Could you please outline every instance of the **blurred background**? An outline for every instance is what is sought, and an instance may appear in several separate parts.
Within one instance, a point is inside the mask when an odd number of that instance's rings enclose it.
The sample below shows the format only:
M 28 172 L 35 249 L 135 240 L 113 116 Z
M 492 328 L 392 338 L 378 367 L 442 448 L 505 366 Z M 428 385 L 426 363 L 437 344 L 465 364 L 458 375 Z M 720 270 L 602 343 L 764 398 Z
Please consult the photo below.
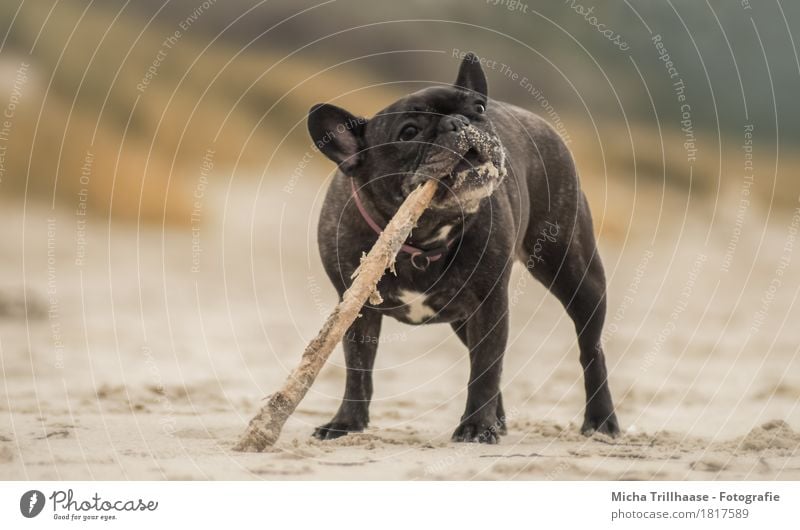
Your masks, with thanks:
M 800 2 L 781 0 L 547 0 L 328 1 L 264 0 L 3 0 L 0 4 L 0 312 L 0 477 L 27 478 L 602 478 L 800 478 L 800 349 L 797 235 L 800 228 L 800 60 Z M 454 450 L 448 439 L 463 409 L 468 354 L 446 326 L 383 325 L 370 432 L 332 446 L 315 444 L 308 435 L 339 406 L 345 372 L 339 348 L 286 429 L 279 451 L 258 456 L 233 454 L 229 449 L 264 396 L 280 385 L 337 300 L 316 251 L 316 222 L 334 165 L 315 149 L 306 132 L 306 112 L 315 103 L 329 101 L 369 117 L 402 95 L 431 84 L 452 82 L 467 50 L 481 56 L 492 96 L 538 113 L 559 132 L 572 150 L 590 203 L 609 286 L 604 343 L 618 416 L 628 435 L 617 446 L 585 440 L 577 434 L 584 406 L 574 327 L 557 302 L 522 270 L 514 270 L 510 286 L 512 327 L 503 379 L 504 402 L 515 417 L 499 451 L 554 458 L 500 460 L 495 449 Z
M 294 167 L 311 146 L 304 125 L 306 110 L 317 101 L 334 101 L 358 114 L 371 115 L 398 96 L 426 84 L 452 81 L 460 52 L 473 50 L 486 59 L 492 96 L 527 107 L 551 121 L 569 141 L 583 173 L 600 176 L 586 184 L 593 193 L 623 193 L 635 185 L 691 189 L 692 200 L 713 197 L 741 184 L 745 124 L 754 125 L 755 153 L 763 168 L 753 184 L 753 197 L 778 207 L 793 206 L 800 191 L 796 146 L 800 132 L 800 107 L 795 101 L 800 85 L 793 35 L 800 9 L 795 2 L 754 1 L 738 3 L 685 1 L 581 3 L 573 1 L 520 3 L 513 0 L 374 2 L 346 0 L 326 2 L 228 0 L 224 2 L 187 0 L 7 1 L 0 6 L 0 33 L 2 37 L 0 102 L 14 102 L 12 125 L 3 137 L 2 192 L 47 202 L 73 200 L 86 187 L 90 214 L 158 222 L 189 223 L 192 192 L 207 152 L 212 150 L 215 173 L 238 179 L 264 173 L 269 180 Z M 329 172 L 327 163 L 314 155 L 306 174 Z M 79 185 L 87 154 L 91 155 L 91 186 Z M 683 82 L 686 101 L 678 101 L 676 82 Z M 660 35 L 663 52 L 652 37 Z M 669 71 L 664 51 L 675 68 Z

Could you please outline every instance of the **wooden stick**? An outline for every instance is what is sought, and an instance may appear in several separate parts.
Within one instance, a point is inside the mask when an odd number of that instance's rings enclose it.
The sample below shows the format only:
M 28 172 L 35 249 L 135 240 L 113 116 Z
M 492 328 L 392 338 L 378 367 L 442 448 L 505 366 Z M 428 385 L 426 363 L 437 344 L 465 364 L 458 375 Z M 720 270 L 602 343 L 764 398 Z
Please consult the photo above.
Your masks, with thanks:
M 339 343 L 367 300 L 374 295 L 379 296 L 375 288 L 387 268 L 392 268 L 397 254 L 421 215 L 430 203 L 437 188 L 436 180 L 429 180 L 409 195 L 392 218 L 368 254 L 363 258 L 353 277 L 353 282 L 327 320 L 318 334 L 307 346 L 298 365 L 291 373 L 281 389 L 269 396 L 267 402 L 250 422 L 245 432 L 234 449 L 238 451 L 260 452 L 277 441 L 283 426 L 305 395 L 335 347 Z

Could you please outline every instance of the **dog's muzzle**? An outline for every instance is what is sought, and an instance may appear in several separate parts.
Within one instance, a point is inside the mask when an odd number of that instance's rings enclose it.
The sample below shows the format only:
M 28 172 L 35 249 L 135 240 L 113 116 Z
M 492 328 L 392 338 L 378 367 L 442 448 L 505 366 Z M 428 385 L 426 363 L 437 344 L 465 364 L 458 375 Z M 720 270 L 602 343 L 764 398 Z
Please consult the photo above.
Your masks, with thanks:
M 455 134 L 447 134 L 443 139 L 446 143 L 433 145 L 429 148 L 413 177 L 407 181 L 408 192 L 422 182 L 430 178 L 436 178 L 441 182 L 440 189 L 431 207 L 435 209 L 459 209 L 468 213 L 476 212 L 481 200 L 491 195 L 506 176 L 506 160 L 505 151 L 499 139 L 495 134 L 477 128 L 471 125 L 466 125 Z

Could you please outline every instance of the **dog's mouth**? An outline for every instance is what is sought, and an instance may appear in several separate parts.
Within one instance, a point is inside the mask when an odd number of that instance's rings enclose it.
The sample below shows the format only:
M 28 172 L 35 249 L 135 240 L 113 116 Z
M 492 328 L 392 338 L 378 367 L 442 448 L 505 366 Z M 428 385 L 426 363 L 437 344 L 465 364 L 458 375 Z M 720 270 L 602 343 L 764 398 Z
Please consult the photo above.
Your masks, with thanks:
M 468 124 L 456 135 L 446 137 L 444 144 L 436 144 L 421 154 L 422 160 L 418 165 L 416 171 L 403 184 L 404 196 L 430 177 L 440 181 L 440 186 L 430 208 L 441 210 L 457 210 L 463 213 L 474 213 L 478 208 L 482 200 L 490 196 L 506 176 L 505 153 L 498 137 L 491 131 L 485 131 Z
M 488 156 L 482 154 L 474 147 L 470 147 L 466 153 L 461 158 L 455 166 L 450 172 L 448 176 L 451 179 L 455 179 L 459 174 L 477 167 L 489 161 Z
M 439 191 L 432 206 L 439 209 L 457 209 L 466 213 L 476 212 L 481 202 L 495 191 L 506 175 L 505 152 L 498 138 L 493 134 L 471 127 L 466 127 L 456 140 L 456 153 L 462 153 L 444 174 Z

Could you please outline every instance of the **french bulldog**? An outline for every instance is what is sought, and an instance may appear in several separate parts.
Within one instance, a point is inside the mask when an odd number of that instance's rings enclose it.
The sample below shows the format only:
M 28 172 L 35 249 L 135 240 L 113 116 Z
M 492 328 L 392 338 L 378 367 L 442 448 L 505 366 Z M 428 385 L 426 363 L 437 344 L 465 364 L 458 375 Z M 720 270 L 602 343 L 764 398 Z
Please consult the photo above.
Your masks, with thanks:
M 614 436 L 620 432 L 609 388 L 601 336 L 606 310 L 606 291 L 603 267 L 597 251 L 590 212 L 570 153 L 559 135 L 542 118 L 517 106 L 488 98 L 487 81 L 477 56 L 468 53 L 462 61 L 455 84 L 427 87 L 395 102 L 368 120 L 331 104 L 318 104 L 309 109 L 308 128 L 316 147 L 338 166 L 325 198 L 318 225 L 318 247 L 326 272 L 341 298 L 362 258 L 408 194 L 427 179 L 439 180 L 437 193 L 398 255 L 394 269 L 379 281 L 377 293 L 345 334 L 346 381 L 343 400 L 332 420 L 313 431 L 316 438 L 326 440 L 366 429 L 373 390 L 372 372 L 384 315 L 412 325 L 447 323 L 469 351 L 470 367 L 466 408 L 451 438 L 457 442 L 495 443 L 507 432 L 501 387 L 502 364 L 509 333 L 509 276 L 516 259 L 561 302 L 576 327 L 586 398 L 582 432 L 588 436 L 595 431 Z

